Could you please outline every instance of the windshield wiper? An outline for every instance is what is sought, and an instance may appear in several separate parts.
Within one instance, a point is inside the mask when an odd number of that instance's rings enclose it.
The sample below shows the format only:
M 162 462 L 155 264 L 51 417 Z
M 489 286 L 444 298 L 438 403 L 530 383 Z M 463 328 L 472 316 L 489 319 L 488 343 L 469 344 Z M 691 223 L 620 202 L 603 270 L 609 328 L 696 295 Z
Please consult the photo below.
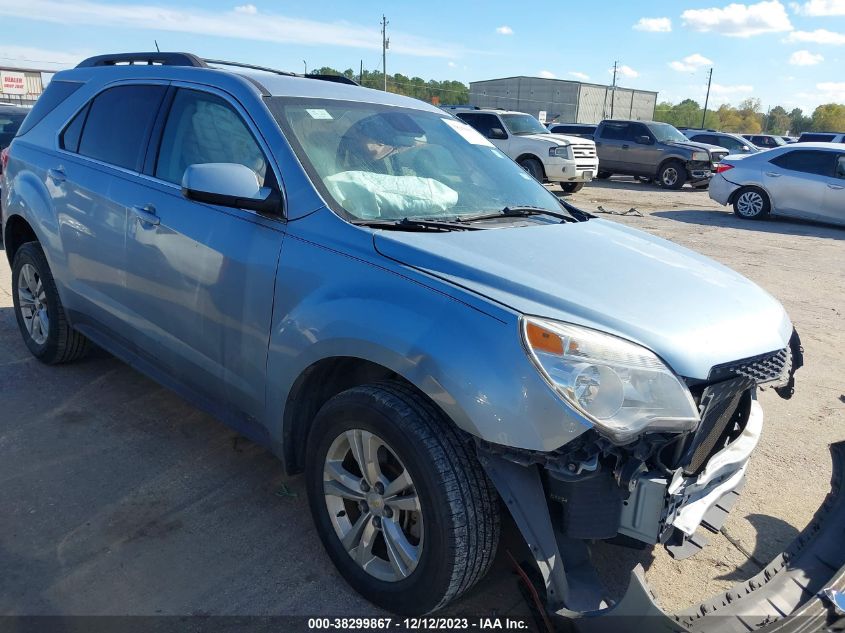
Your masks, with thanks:
M 359 226 L 364 226 L 389 230 L 436 230 L 441 231 L 464 230 L 482 230 L 482 227 L 477 227 L 458 222 L 431 220 L 416 218 L 407 217 L 400 219 L 382 220 L 353 220 L 352 223 Z
M 578 214 L 585 216 L 584 212 L 566 203 L 561 202 L 562 206 L 570 213 L 568 214 L 549 210 L 541 207 L 527 206 L 506 206 L 500 212 L 489 213 L 471 216 L 460 216 L 457 221 L 464 222 L 471 222 L 491 219 L 525 217 L 535 215 L 546 215 L 560 220 L 564 222 L 582 221 Z

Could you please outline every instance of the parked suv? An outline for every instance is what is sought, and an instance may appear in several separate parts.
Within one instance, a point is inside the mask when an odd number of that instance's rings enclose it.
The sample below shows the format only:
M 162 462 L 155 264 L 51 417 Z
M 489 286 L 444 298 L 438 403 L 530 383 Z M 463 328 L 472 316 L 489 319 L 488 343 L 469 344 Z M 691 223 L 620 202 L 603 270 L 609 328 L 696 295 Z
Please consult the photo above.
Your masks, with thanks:
M 812 132 L 806 132 L 801 134 L 796 142 L 805 143 L 810 142 L 845 143 L 845 133 Z
M 563 134 L 571 136 L 576 136 L 593 140 L 597 125 L 591 124 L 557 123 L 551 123 L 546 126 L 553 134 Z
M 605 120 L 600 123 L 595 135 L 595 139 L 601 170 L 597 177 L 606 178 L 615 173 L 655 179 L 658 184 L 669 189 L 680 189 L 687 181 L 696 186 L 706 185 L 721 159 L 729 153 L 724 148 L 691 141 L 675 128 L 667 123 L 621 120 Z
M 769 149 L 786 145 L 788 143 L 781 137 L 776 135 L 760 134 L 743 134 L 742 137 L 746 139 L 759 148 L 764 149 Z
M 367 599 L 398 614 L 421 614 L 441 608 L 468 590 L 487 572 L 496 553 L 501 508 L 509 508 L 540 566 L 551 611 L 611 613 L 589 567 L 588 543 L 623 536 L 648 544 L 667 543 L 679 557 L 701 523 L 717 530 L 739 488 L 764 424 L 757 386 L 774 386 L 788 398 L 801 357 L 797 334 L 780 303 L 746 278 L 690 250 L 623 225 L 597 219 L 559 200 L 470 126 L 419 100 L 286 72 L 227 67 L 182 52 L 96 56 L 56 75 L 11 144 L 3 189 L 4 223 L 16 319 L 29 352 L 48 365 L 77 360 L 94 342 L 277 454 L 288 474 L 302 472 L 317 533 L 342 576 Z M 631 614 L 656 609 L 635 574 L 631 595 L 619 601 Z M 566 147 L 553 138 L 545 148 Z
M 704 130 L 686 129 L 682 131 L 686 137 L 693 141 L 709 145 L 722 147 L 728 150 L 732 154 L 747 154 L 756 153 L 760 151 L 755 145 L 746 139 L 738 135 L 710 130 Z
M 509 157 L 514 160 L 540 182 L 559 183 L 565 192 L 574 193 L 583 188 L 584 184 L 592 180 L 598 171 L 598 161 L 594 142 L 583 138 L 552 133 L 533 116 L 519 112 L 473 108 L 468 110 L 458 109 L 450 110 L 459 118 L 473 127 Z

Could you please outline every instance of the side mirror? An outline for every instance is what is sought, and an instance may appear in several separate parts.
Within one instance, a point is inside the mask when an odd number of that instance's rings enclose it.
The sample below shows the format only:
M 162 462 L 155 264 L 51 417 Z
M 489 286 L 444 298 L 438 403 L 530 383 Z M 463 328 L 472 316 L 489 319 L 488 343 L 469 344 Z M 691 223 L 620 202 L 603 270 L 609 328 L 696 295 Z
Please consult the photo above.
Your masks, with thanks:
M 745 145 L 742 146 L 742 151 L 747 152 L 751 151 L 749 146 Z
M 647 135 L 636 136 L 635 141 L 636 143 L 646 145 L 650 145 L 654 143 L 653 139 Z
M 182 193 L 186 198 L 200 202 L 229 207 L 245 209 L 268 214 L 278 214 L 281 200 L 278 193 L 269 188 L 260 186 L 257 175 L 252 169 L 238 163 L 207 163 L 189 165 L 184 173 L 182 181 Z
M 508 138 L 507 134 L 506 134 L 502 128 L 495 127 L 490 129 L 487 137 L 490 139 L 499 140 L 503 140 Z

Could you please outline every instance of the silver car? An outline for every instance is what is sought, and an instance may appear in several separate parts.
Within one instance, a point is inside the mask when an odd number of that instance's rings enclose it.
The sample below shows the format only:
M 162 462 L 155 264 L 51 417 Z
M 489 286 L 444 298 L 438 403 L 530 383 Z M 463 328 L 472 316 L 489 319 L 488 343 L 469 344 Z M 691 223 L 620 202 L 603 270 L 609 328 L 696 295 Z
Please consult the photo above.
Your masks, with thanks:
M 778 147 L 766 152 L 748 155 L 731 155 L 723 160 L 710 184 L 709 193 L 711 199 L 723 205 L 731 204 L 739 217 L 750 219 L 761 219 L 772 213 L 845 225 L 845 143 L 802 143 Z

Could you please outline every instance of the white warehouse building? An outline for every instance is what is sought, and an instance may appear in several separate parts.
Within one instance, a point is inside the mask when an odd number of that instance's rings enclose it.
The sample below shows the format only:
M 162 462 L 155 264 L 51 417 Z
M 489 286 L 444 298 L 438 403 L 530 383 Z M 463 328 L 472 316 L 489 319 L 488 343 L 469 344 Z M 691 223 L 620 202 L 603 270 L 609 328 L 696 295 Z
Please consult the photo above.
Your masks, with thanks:
M 639 90 L 573 81 L 522 76 L 470 82 L 470 105 L 482 108 L 498 108 L 528 113 L 540 118 L 540 113 L 545 113 L 546 122 L 554 121 L 561 122 L 595 124 L 606 118 L 615 118 L 639 120 L 653 120 L 658 92 Z

